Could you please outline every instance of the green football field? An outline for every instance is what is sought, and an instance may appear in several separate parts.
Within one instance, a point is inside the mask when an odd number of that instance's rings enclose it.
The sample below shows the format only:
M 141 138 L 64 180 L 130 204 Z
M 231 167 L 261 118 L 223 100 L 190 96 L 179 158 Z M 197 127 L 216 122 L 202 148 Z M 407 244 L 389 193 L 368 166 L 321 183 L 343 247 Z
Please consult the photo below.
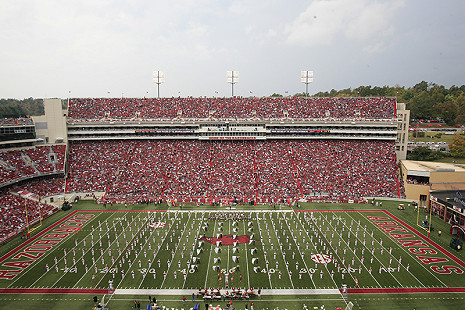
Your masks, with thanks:
M 8 305 L 37 305 L 41 308 L 54 309 L 91 309 L 95 304 L 91 297 L 103 298 L 109 309 L 134 309 L 134 300 L 140 301 L 142 308 L 146 308 L 149 296 L 156 296 L 160 306 L 178 309 L 191 308 L 198 302 L 204 308 L 204 301 L 198 289 L 219 289 L 222 294 L 240 289 L 262 294 L 247 299 L 239 298 L 233 299 L 233 308 L 244 309 L 246 304 L 254 303 L 254 308 L 311 309 L 324 305 L 326 309 L 345 308 L 350 301 L 356 309 L 395 309 L 422 308 L 448 309 L 462 306 L 465 287 L 463 253 L 447 247 L 449 239 L 447 224 L 433 218 L 434 227 L 445 232 L 440 236 L 434 232 L 430 239 L 416 224 L 416 213 L 412 210 L 398 211 L 395 202 L 384 202 L 384 210 L 370 204 L 362 205 L 305 205 L 298 209 L 261 206 L 234 209 L 202 207 L 169 208 L 165 205 L 157 209 L 152 205 L 114 206 L 107 210 L 91 202 L 83 201 L 67 212 L 62 211 L 46 220 L 41 228 L 34 231 L 30 240 L 15 239 L 2 246 L 0 278 L 2 308 Z M 226 301 L 220 300 L 206 300 L 209 304 L 225 306 Z M 188 298 L 183 305 L 182 297 Z

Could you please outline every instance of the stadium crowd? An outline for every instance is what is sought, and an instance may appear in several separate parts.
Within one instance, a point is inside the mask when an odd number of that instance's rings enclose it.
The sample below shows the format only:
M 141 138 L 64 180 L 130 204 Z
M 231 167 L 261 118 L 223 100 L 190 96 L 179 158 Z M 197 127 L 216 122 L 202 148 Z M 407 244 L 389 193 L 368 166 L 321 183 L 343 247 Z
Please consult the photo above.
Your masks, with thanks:
M 261 198 L 274 200 L 299 199 L 308 196 L 321 196 L 344 199 L 366 196 L 380 196 L 397 197 L 399 193 L 394 141 L 382 141 L 306 140 L 285 141 L 281 140 L 255 141 L 228 141 L 216 142 L 206 141 L 146 140 L 135 141 L 72 142 L 70 148 L 70 158 L 69 175 L 66 187 L 66 192 L 105 192 L 105 196 L 108 201 L 142 201 L 162 199 L 237 199 L 245 201 Z
M 51 177 L 44 177 L 31 180 L 14 187 L 11 191 L 14 192 L 26 191 L 34 194 L 40 197 L 46 197 L 59 194 L 64 193 L 64 186 L 65 182 L 63 177 L 58 176 L 58 177 L 53 176 Z
M 344 197 L 380 196 L 395 197 L 397 193 L 397 176 L 398 172 L 394 142 L 373 141 L 321 140 L 316 140 L 309 144 L 304 141 L 290 142 L 295 153 L 294 160 L 302 187 L 302 191 L 306 194 L 322 192 L 330 192 L 334 195 Z
M 34 124 L 32 118 L 0 118 L 0 126 L 4 126 L 15 125 L 13 126 L 22 125 L 32 125 Z
M 51 213 L 54 208 L 55 207 L 41 203 L 39 211 L 39 205 L 37 201 L 27 200 L 19 196 L 12 194 L 5 190 L 0 192 L 0 241 L 12 234 L 16 234 L 26 228 L 27 224 L 32 225 L 38 221 L 40 216 L 45 217 Z M 27 213 L 25 212 L 27 207 Z
M 274 98 L 266 97 L 260 98 L 254 97 L 244 98 L 240 97 L 228 98 L 196 98 L 190 97 L 184 98 L 174 97 L 172 98 L 82 98 L 70 99 L 68 116 L 70 120 L 80 120 L 113 119 L 117 120 L 140 119 L 144 120 L 155 119 L 224 119 L 281 119 L 285 118 L 296 119 L 390 119 L 396 118 L 396 98 L 352 98 L 331 97 L 319 98 L 304 98 L 300 97 Z
M 52 146 L 37 146 L 32 148 L 0 151 L 0 184 L 23 178 L 31 177 L 54 172 L 59 172 L 64 170 L 64 166 L 66 146 L 64 145 L 54 145 Z

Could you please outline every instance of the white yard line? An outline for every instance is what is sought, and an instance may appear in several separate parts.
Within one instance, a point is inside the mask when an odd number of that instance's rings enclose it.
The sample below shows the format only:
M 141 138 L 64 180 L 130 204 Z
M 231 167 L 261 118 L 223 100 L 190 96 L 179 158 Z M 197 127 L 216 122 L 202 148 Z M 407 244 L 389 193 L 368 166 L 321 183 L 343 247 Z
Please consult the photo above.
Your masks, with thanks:
M 210 267 L 211 256 L 213 251 L 213 246 L 217 246 L 213 244 L 211 244 L 210 251 L 210 253 L 207 267 L 207 271 L 205 281 L 204 287 L 206 288 L 208 287 L 207 285 L 208 275 Z M 217 221 L 215 219 L 214 223 L 215 222 L 213 230 L 213 235 L 216 231 L 216 225 Z
M 82 280 L 87 273 L 84 273 L 84 274 L 76 283 L 73 287 L 74 289 L 78 283 Z M 128 215 L 128 212 L 127 212 L 120 218 L 119 223 L 121 223 L 123 218 L 127 215 Z M 89 247 L 89 248 L 85 253 L 89 252 L 91 249 L 91 247 Z M 95 261 L 97 262 L 100 257 L 102 256 L 99 256 Z M 113 244 L 117 239 L 116 237 L 115 240 L 110 244 Z M 106 251 L 105 250 L 103 255 L 105 255 Z M 122 232 L 126 229 L 125 227 Z M 92 264 L 91 267 L 95 265 L 93 264 Z M 90 267 L 89 270 L 91 269 Z M 135 222 L 135 219 L 134 220 Z M 132 222 L 131 223 L 132 225 Z
M 197 231 L 197 235 L 194 241 L 194 242 L 198 242 L 201 230 L 202 229 L 198 229 Z M 186 277 L 183 282 L 183 289 L 185 288 L 185 284 L 187 279 L 187 277 Z M 202 224 L 203 222 L 203 217 L 204 213 L 202 211 L 202 216 L 200 220 L 199 220 Z M 194 251 L 190 256 L 189 260 L 192 260 L 192 258 L 194 254 Z M 187 276 L 189 276 L 189 271 L 187 268 Z M 196 219 L 194 216 L 193 222 L 195 222 L 195 218 Z M 202 225 L 199 225 L 199 227 L 202 227 Z
M 351 250 L 350 246 L 347 243 L 342 237 L 342 232 L 340 235 L 339 232 L 335 231 L 333 226 L 329 224 L 329 222 L 330 221 L 326 220 L 333 230 L 340 238 L 340 240 L 342 240 L 348 245 L 349 249 L 350 250 Z M 334 246 L 330 245 L 327 243 L 331 248 L 333 252 L 338 258 L 338 260 L 342 262 L 341 258 L 337 252 L 335 250 Z M 378 285 L 380 287 L 382 287 L 381 284 L 377 281 L 376 277 L 374 277 L 371 273 L 371 276 L 375 281 Z M 361 262 L 361 260 L 354 252 L 354 256 L 358 258 L 356 259 Z M 368 273 L 368 270 L 366 266 L 362 262 L 362 264 L 367 271 Z M 347 267 L 344 263 L 344 267 L 348 268 Z M 313 224 L 317 225 L 317 223 L 315 223 Z M 352 275 L 350 276 L 353 278 L 354 278 Z M 321 230 L 320 231 L 321 233 Z M 367 249 L 368 251 L 368 248 Z
M 175 257 L 179 247 L 181 243 L 180 240 L 182 240 L 182 238 L 184 234 L 186 231 L 186 229 L 183 229 L 181 236 L 178 243 L 177 244 L 176 249 L 175 247 L 174 255 L 172 255 L 171 260 L 171 262 L 169 266 L 168 265 L 167 276 L 162 282 L 161 287 L 163 287 L 165 281 L 169 274 L 170 268 L 171 270 L 171 265 L 175 264 L 174 263 L 174 257 Z M 192 213 L 189 213 L 189 215 L 188 222 L 192 214 Z M 194 245 L 194 249 L 191 250 L 194 252 L 195 247 Z M 173 224 L 171 225 L 174 225 L 174 221 Z M 176 267 L 176 264 L 175 265 Z
M 124 274 L 124 275 L 121 280 L 118 284 L 119 285 L 123 282 L 124 278 L 129 274 L 129 271 L 131 267 L 135 262 L 137 258 L 141 253 L 143 251 L 139 251 L 139 252 L 132 262 L 131 263 L 128 268 L 128 272 Z M 167 231 L 169 232 L 174 224 L 175 221 L 172 221 L 171 225 L 170 226 Z M 164 238 L 162 242 L 163 243 L 168 237 L 168 233 L 166 233 Z M 144 245 L 149 241 L 149 238 L 148 238 L 146 243 Z M 177 215 L 176 214 L 175 218 L 176 220 Z M 154 232 L 153 230 L 152 234 Z M 139 230 L 138 233 L 140 230 L 139 228 Z
M 313 277 L 311 275 L 310 270 L 307 265 L 305 259 L 303 259 L 303 256 L 301 250 L 300 252 L 300 248 L 298 248 L 298 249 L 300 256 L 301 257 L 307 271 L 307 272 L 309 275 L 313 285 L 313 287 L 317 288 L 316 287 L 314 280 L 313 282 Z M 278 238 L 277 233 L 275 228 L 275 232 L 276 238 L 277 236 Z M 300 220 L 299 218 L 299 222 L 300 224 Z M 274 224 L 273 220 L 272 223 Z M 338 286 L 336 285 L 335 285 L 336 287 Z M 296 246 L 297 248 L 297 245 Z
M 245 248 L 246 258 L 246 264 L 247 274 L 248 288 L 252 287 L 250 285 L 250 277 L 248 265 L 249 265 L 248 256 L 248 246 L 247 242 L 245 246 L 246 250 Z M 247 233 L 247 229 L 246 227 L 245 220 L 244 222 L 244 232 Z
M 257 215 L 257 224 L 259 229 L 260 239 L 261 240 L 263 240 L 262 246 L 263 250 L 262 253 L 265 261 L 266 263 L 266 257 L 264 253 L 265 252 L 264 249 L 265 249 L 264 240 L 261 233 L 260 219 L 258 217 L 258 212 Z M 293 289 L 294 287 L 291 277 L 288 273 L 292 287 Z M 270 287 L 271 288 L 272 288 L 272 284 L 269 275 L 268 276 Z M 266 218 L 263 220 L 266 221 Z
M 316 221 L 316 219 L 315 217 L 313 221 L 315 226 L 319 229 L 321 236 L 322 234 L 322 238 L 325 238 L 328 245 L 329 246 L 328 238 L 324 236 L 324 235 L 320 227 Z M 353 252 L 349 245 L 342 237 L 342 233 L 338 236 L 340 236 L 340 240 L 343 240 L 347 245 L 349 249 L 349 250 Z M 332 251 L 338 256 L 339 262 L 340 260 L 342 264 L 342 260 L 339 256 L 334 249 L 334 248 L 331 244 Z M 353 274 L 352 273 L 348 273 L 348 274 L 355 282 L 355 278 Z M 355 257 L 360 261 L 361 261 L 358 256 L 354 253 L 354 257 Z M 348 265 L 343 264 L 343 265 L 348 271 Z M 400 284 L 395 277 L 393 278 Z M 328 222 L 327 218 L 326 220 L 325 218 L 326 222 Z M 379 285 L 379 282 L 375 280 Z M 381 261 L 380 264 L 382 265 Z
M 140 282 L 138 289 L 140 289 L 140 287 L 147 276 L 148 274 L 148 270 L 150 270 L 151 266 L 155 261 L 156 256 L 159 252 L 161 248 L 161 246 L 159 250 L 158 248 L 157 251 L 152 262 L 147 270 L 147 271 L 143 276 L 142 280 Z M 152 236 L 155 232 L 156 229 L 158 229 L 159 228 L 155 228 L 155 229 L 153 229 L 150 235 L 147 239 L 149 241 Z M 165 238 L 162 239 L 162 244 L 167 237 L 165 234 Z M 161 222 L 163 218 L 162 216 L 158 222 Z M 144 245 L 144 248 L 146 243 L 147 245 L 147 241 Z M 139 254 L 140 255 L 142 253 L 139 253 Z M 141 252 L 143 251 L 139 251 Z M 115 261 L 116 263 L 116 260 Z
M 227 263 L 226 273 L 224 273 L 228 275 L 229 278 L 229 269 L 230 271 L 229 266 L 230 250 L 230 246 L 226 247 L 228 248 Z M 228 230 L 229 232 L 227 233 L 231 234 L 231 221 L 228 221 Z M 224 283 L 226 286 L 226 281 Z
M 33 287 L 35 283 L 36 283 L 43 277 L 47 275 L 47 272 L 44 272 L 41 276 L 34 281 L 29 287 Z M 48 252 L 47 255 L 43 256 L 40 260 L 42 260 L 46 258 L 57 250 L 59 248 L 57 248 L 53 250 L 55 251 Z M 60 253 L 60 259 L 57 260 L 58 263 L 62 261 L 60 260 L 64 260 L 64 255 L 63 257 Z M 98 218 L 102 213 L 100 213 L 92 219 L 92 222 Z M 94 232 L 92 232 L 89 234 L 79 242 L 79 244 L 84 241 L 87 237 L 88 236 Z M 64 241 L 73 235 L 74 234 L 71 234 L 64 239 L 61 241 Z M 54 265 L 51 265 L 49 273 L 50 272 L 52 272 L 52 267 L 56 264 L 52 264 Z M 65 274 L 63 271 L 63 275 L 59 278 L 61 279 Z M 90 221 L 86 223 L 86 225 L 91 223 L 91 221 Z M 100 225 L 97 227 L 98 228 Z
M 352 227 L 349 227 L 344 220 L 343 222 L 342 220 L 342 224 L 346 227 L 348 231 L 350 231 L 355 238 L 360 241 L 360 244 L 363 245 L 363 243 L 358 236 L 359 235 L 355 236 L 355 232 L 352 231 Z M 386 266 L 382 263 L 380 259 L 375 255 L 373 255 L 374 257 L 380 264 L 383 268 L 385 270 L 387 270 Z M 392 272 L 388 272 L 401 287 L 402 285 L 398 279 L 394 276 Z M 353 219 L 347 212 L 343 212 L 349 217 L 356 223 L 355 219 Z M 388 253 L 387 249 L 383 246 L 379 245 L 384 249 L 386 249 L 386 253 Z M 365 245 L 363 246 L 370 252 L 368 247 Z M 360 261 L 359 257 L 354 253 L 354 254 L 357 258 Z M 348 246 L 349 250 L 353 251 L 352 250 L 348 244 Z M 373 239 L 379 244 L 379 243 L 374 237 Z M 418 279 L 415 280 L 419 281 Z M 365 268 L 366 270 L 366 265 Z
M 118 285 L 119 287 L 123 282 L 131 267 L 133 265 L 137 258 L 142 252 L 141 250 L 138 255 L 135 257 L 133 262 L 130 263 L 132 264 L 128 266 L 128 269 L 126 273 L 124 273 L 120 281 L 116 286 L 115 288 L 118 289 Z M 162 245 L 163 243 L 168 236 L 167 232 L 161 242 Z M 170 226 L 166 231 L 170 231 L 171 227 L 175 224 L 173 220 Z M 141 225 L 141 227 L 135 235 L 135 238 L 140 231 L 141 231 L 144 226 Z M 109 299 L 107 303 L 111 300 L 114 295 L 115 294 L 112 294 Z M 123 249 L 120 256 L 119 254 L 117 258 L 123 255 L 124 251 Z M 147 240 L 144 246 L 149 242 L 150 238 L 147 238 Z M 101 279 L 97 285 L 102 281 L 106 274 L 101 278 Z M 150 235 L 150 236 L 155 232 L 155 228 Z M 160 246 L 160 249 L 157 249 L 157 255 L 161 248 Z M 165 214 L 162 214 L 164 215 L 160 218 L 160 222 L 161 220 Z M 128 243 L 128 248 L 131 244 L 132 243 Z M 146 222 L 150 219 L 148 216 Z M 117 263 L 117 259 L 115 259 L 115 264 Z M 156 254 L 154 257 L 154 262 L 155 260 Z M 141 282 L 142 283 L 144 277 Z M 133 240 L 133 239 L 134 238 L 130 239 Z M 126 246 L 125 249 L 127 248 Z M 140 289 L 140 284 L 139 287 Z
M 99 256 L 95 261 L 95 264 L 92 264 L 89 270 L 98 262 L 101 257 L 105 255 L 108 251 L 108 249 L 103 252 L 103 255 Z M 98 282 L 95 287 L 98 285 L 108 272 L 108 269 L 107 271 Z M 136 221 L 137 217 L 141 217 L 139 213 L 136 218 L 135 218 L 132 220 L 130 225 L 131 225 Z M 80 280 L 76 282 L 75 286 L 76 286 L 86 274 L 84 274 L 80 279 Z M 111 244 L 111 245 L 117 241 L 117 238 L 115 238 L 115 239 Z M 124 232 L 129 225 L 123 229 L 123 233 Z M 140 230 L 139 228 L 139 230 L 135 235 L 136 238 L 137 234 Z M 128 243 L 128 247 L 129 247 L 131 243 Z M 132 241 L 135 238 L 131 238 Z M 119 254 L 117 258 L 120 256 Z M 111 268 L 112 267 L 108 268 L 111 269 Z M 126 246 L 125 249 L 127 248 Z M 123 254 L 123 251 L 122 252 Z M 115 261 L 116 263 L 116 260 Z M 113 267 L 113 264 L 112 265 Z
M 302 223 L 300 219 L 299 218 L 299 222 L 303 229 L 307 235 L 310 240 L 310 237 L 308 233 L 308 231 Z M 337 290 L 346 304 L 348 304 L 347 300 L 343 296 L 341 291 Z M 331 274 L 328 269 L 327 264 L 324 264 L 327 272 L 331 277 Z M 315 244 L 312 241 L 310 242 L 315 249 L 317 252 L 318 250 Z M 336 287 L 337 289 L 337 284 L 333 277 L 332 280 L 334 284 Z M 340 260 L 340 258 L 336 252 L 333 250 L 335 249 L 331 247 L 334 253 L 337 255 L 339 260 Z M 305 220 L 305 215 L 303 215 L 303 216 Z M 320 232 L 321 234 L 321 229 Z M 329 242 L 328 245 L 329 247 Z
M 419 263 L 419 265 L 420 265 L 432 275 L 440 282 L 444 285 L 442 286 L 446 286 L 446 284 L 439 279 L 435 274 L 431 273 L 431 271 L 427 268 L 424 265 L 424 264 Z M 407 255 L 414 259 L 414 261 L 418 261 L 417 260 L 412 254 L 413 253 L 408 252 L 404 247 L 400 246 L 399 246 Z M 413 277 L 424 287 L 428 287 L 420 281 L 412 272 L 408 271 L 411 275 Z M 375 227 L 377 227 L 377 229 L 383 233 L 389 238 L 388 234 L 384 231 L 383 232 L 380 228 L 370 221 L 367 221 Z M 387 249 L 383 246 L 375 239 L 378 244 L 386 250 L 388 254 L 388 252 Z M 355 219 L 349 214 L 347 214 L 347 215 L 355 221 Z M 399 261 L 398 259 L 391 255 L 397 262 Z M 405 228 L 404 226 L 399 223 L 399 225 Z

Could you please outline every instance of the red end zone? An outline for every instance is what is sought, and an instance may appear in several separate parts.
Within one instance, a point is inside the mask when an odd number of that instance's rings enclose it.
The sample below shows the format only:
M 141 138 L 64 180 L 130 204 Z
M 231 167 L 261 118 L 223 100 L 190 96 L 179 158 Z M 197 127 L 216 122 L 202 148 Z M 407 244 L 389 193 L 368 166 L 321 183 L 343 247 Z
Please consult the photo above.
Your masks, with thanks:
M 55 247 L 62 241 L 80 230 L 90 220 L 97 214 L 101 212 L 167 212 L 163 210 L 149 211 L 141 210 L 81 210 L 74 211 L 64 217 L 43 230 L 31 238 L 7 253 L 0 258 L 0 279 L 12 280 L 37 260 Z M 5 288 L 0 290 L 0 294 L 13 293 L 45 294 L 50 293 L 63 294 L 67 293 L 88 294 L 96 294 L 98 290 L 72 289 L 54 289 L 50 288 L 44 289 L 27 289 Z
M 73 212 L 48 227 L 40 232 L 36 235 L 22 244 L 12 250 L 1 257 L 0 258 L 0 263 L 1 263 L 17 252 L 24 247 L 32 243 L 54 228 L 60 224 L 64 222 L 74 215 L 80 211 L 73 211 Z
M 385 232 L 387 236 L 399 242 L 399 246 L 406 248 L 411 254 L 416 255 L 421 263 L 430 265 L 430 269 L 438 274 L 449 274 L 454 273 L 461 274 L 465 271 L 456 266 L 450 265 L 443 266 L 431 265 L 437 263 L 445 263 L 450 259 L 465 270 L 465 263 L 446 250 L 435 242 L 428 238 L 412 227 L 386 210 L 372 209 L 366 210 L 295 210 L 295 212 L 358 212 L 365 216 L 366 219 L 371 222 L 381 230 Z M 404 288 L 357 288 L 347 289 L 347 293 L 358 294 L 402 293 L 458 293 L 465 292 L 465 287 L 460 287 L 412 288 Z M 362 212 L 383 212 L 385 216 L 367 216 Z M 448 258 L 436 257 L 430 255 L 428 255 L 440 252 Z M 421 240 L 410 240 L 410 238 L 418 238 Z

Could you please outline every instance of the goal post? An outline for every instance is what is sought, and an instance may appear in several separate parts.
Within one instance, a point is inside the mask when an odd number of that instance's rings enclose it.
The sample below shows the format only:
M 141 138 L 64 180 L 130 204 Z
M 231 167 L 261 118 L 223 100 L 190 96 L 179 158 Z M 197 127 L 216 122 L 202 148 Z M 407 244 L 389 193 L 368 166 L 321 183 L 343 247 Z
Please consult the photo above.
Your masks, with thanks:
M 420 209 L 424 209 L 419 206 L 417 208 L 417 226 L 422 229 L 426 231 L 428 234 L 428 238 L 429 238 L 431 230 L 432 224 L 432 208 L 430 205 L 429 210 L 429 217 L 427 214 L 426 217 L 427 225 L 424 225 L 424 221 L 420 219 Z
M 31 232 L 42 226 L 42 216 L 41 207 L 40 198 L 38 195 L 38 202 L 37 200 L 38 206 L 38 210 L 39 220 L 38 218 L 39 224 L 35 227 L 30 227 L 35 224 L 34 221 L 29 221 L 28 208 L 27 199 L 25 199 L 25 208 L 26 218 L 27 234 L 30 239 L 30 237 Z

